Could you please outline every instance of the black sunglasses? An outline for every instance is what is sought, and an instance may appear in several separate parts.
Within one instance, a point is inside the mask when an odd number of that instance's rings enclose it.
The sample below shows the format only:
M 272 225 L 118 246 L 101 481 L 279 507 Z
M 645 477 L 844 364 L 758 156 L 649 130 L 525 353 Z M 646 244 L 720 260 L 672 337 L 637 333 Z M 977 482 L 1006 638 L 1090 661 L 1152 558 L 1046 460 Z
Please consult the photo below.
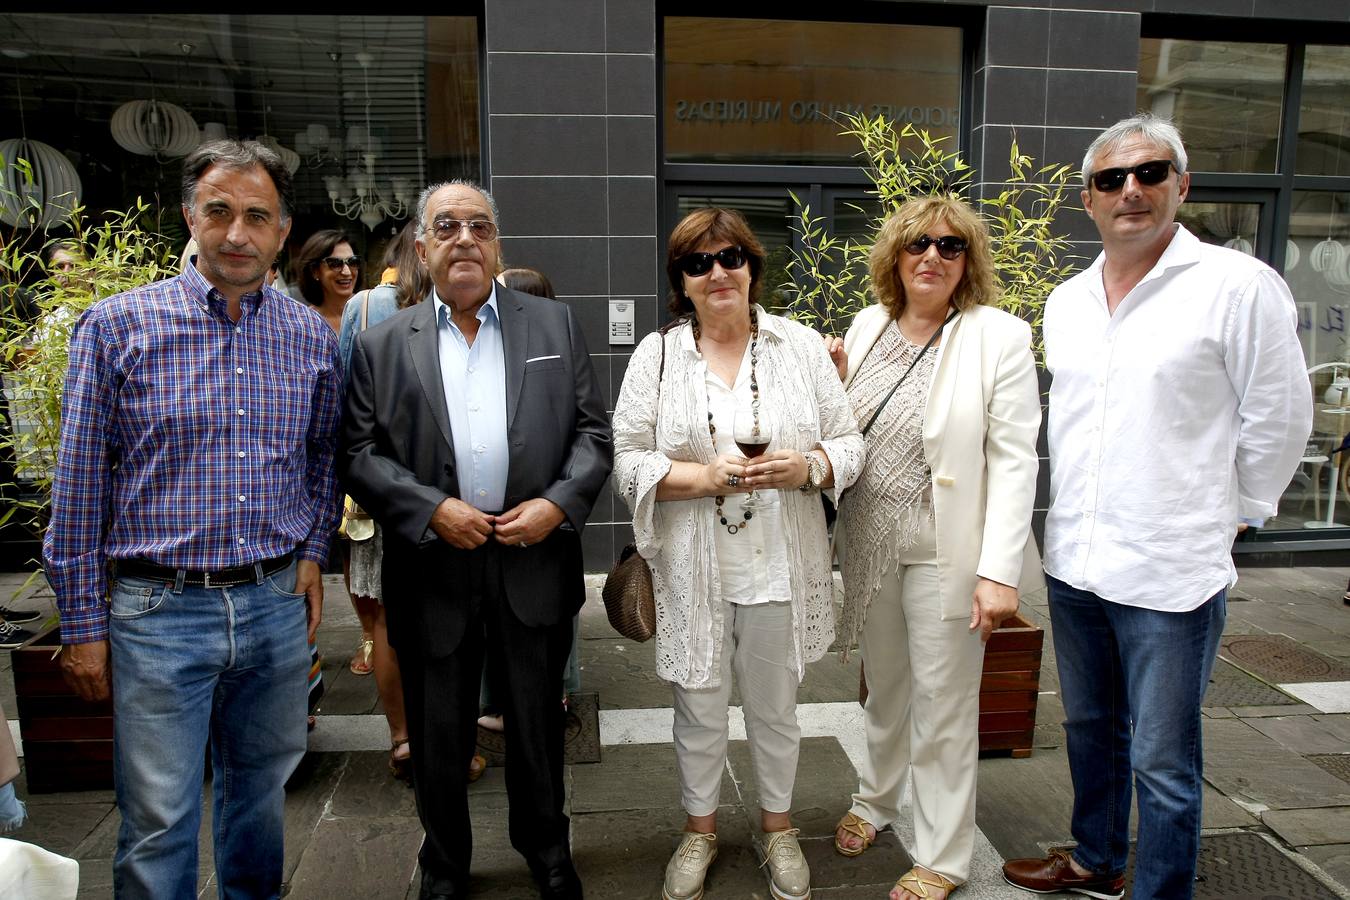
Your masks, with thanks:
M 714 253 L 698 252 L 686 254 L 677 261 L 677 266 L 681 272 L 691 277 L 699 277 L 711 271 L 714 261 L 721 264 L 722 268 L 729 271 L 742 268 L 749 260 L 741 246 L 730 246 Z
M 1169 170 L 1177 167 L 1171 159 L 1161 159 L 1144 162 L 1131 167 L 1112 167 L 1094 172 L 1090 177 L 1091 182 L 1101 193 L 1112 193 L 1122 188 L 1128 176 L 1132 173 L 1141 185 L 1151 186 L 1159 184 L 1166 180 L 1169 174 Z
M 924 254 L 930 245 L 935 246 L 939 255 L 946 260 L 954 260 L 967 250 L 969 242 L 962 238 L 952 235 L 935 238 L 925 234 L 905 246 L 906 251 L 912 255 L 918 256 Z
M 319 261 L 328 267 L 331 271 L 340 272 L 345 265 L 353 270 L 359 269 L 361 264 L 361 257 L 354 255 L 346 258 L 336 257 L 327 257 Z

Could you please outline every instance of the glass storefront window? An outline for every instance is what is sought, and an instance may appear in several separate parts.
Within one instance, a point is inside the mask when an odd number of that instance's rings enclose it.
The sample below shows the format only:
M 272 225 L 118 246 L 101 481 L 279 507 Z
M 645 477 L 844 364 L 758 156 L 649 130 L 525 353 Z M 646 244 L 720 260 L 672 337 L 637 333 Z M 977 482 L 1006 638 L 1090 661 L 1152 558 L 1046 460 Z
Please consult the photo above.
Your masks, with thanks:
M 1166 38 L 1142 38 L 1139 73 L 1136 106 L 1172 120 L 1183 134 L 1189 156 L 1189 169 L 1199 172 L 1275 172 L 1284 93 L 1287 47 L 1282 44 L 1195 41 Z
M 1281 503 L 1279 518 L 1267 523 L 1267 528 L 1312 527 L 1350 524 L 1350 496 L 1338 485 L 1342 456 L 1330 456 L 1350 430 L 1350 340 L 1347 335 L 1347 315 L 1350 311 L 1350 192 L 1294 191 L 1284 275 L 1294 297 L 1297 309 L 1298 331 L 1312 383 L 1314 402 L 1314 428 L 1302 463 Z M 1327 501 L 1335 492 L 1339 503 L 1334 507 Z
M 1257 229 L 1261 205 L 1253 203 L 1196 201 L 1189 199 L 1177 209 L 1176 220 L 1184 225 L 1191 233 L 1204 242 L 1236 249 L 1249 255 L 1254 255 L 1254 248 L 1257 244 Z
M 161 211 L 159 227 L 172 242 L 186 242 L 179 206 L 180 158 L 207 137 L 270 135 L 293 161 L 297 206 L 290 242 L 292 252 L 317 228 L 341 227 L 353 236 L 359 253 L 374 258 L 397 225 L 411 214 L 419 189 L 430 181 L 459 176 L 480 178 L 478 23 L 476 17 L 239 15 L 200 14 L 127 16 L 30 13 L 0 15 L 6 66 L 0 74 L 0 119 L 8 124 L 0 139 L 24 136 L 53 146 L 74 163 L 83 187 L 80 199 L 89 210 L 124 209 L 141 196 Z M 132 101 L 171 103 L 179 141 L 167 151 L 155 152 L 157 122 L 114 122 L 114 114 Z M 368 182 L 391 204 L 363 220 L 336 212 L 329 192 L 352 201 Z
M 1310 45 L 1306 48 L 1299 115 L 1299 130 L 1296 170 L 1298 174 L 1317 175 L 1350 175 L 1350 112 L 1347 108 L 1347 99 L 1350 95 L 1350 47 Z
M 959 27 L 670 17 L 665 19 L 665 68 L 664 135 L 666 159 L 672 162 L 856 165 L 857 139 L 840 136 L 839 112 L 883 115 L 955 141 L 960 120 L 961 34 Z

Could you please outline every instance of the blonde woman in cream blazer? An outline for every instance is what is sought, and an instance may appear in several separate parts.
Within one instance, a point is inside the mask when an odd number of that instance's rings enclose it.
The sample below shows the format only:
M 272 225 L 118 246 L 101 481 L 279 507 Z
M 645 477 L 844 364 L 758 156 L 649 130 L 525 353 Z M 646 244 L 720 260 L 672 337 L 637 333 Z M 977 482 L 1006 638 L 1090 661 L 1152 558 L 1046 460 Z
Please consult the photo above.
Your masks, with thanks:
M 979 691 L 985 639 L 1018 606 L 1018 593 L 1043 584 L 1030 526 L 1038 463 L 1035 446 L 1041 415 L 1029 325 L 991 306 L 998 293 L 985 226 L 964 202 L 948 198 L 925 198 L 906 202 L 882 228 L 871 255 L 872 291 L 882 303 L 858 314 L 844 341 L 828 340 L 860 425 L 876 418 L 867 434 L 867 461 L 856 485 L 841 501 L 838 536 L 846 592 L 840 630 L 846 648 L 859 640 L 868 690 L 865 719 L 869 754 L 851 807 L 837 827 L 836 850 L 846 856 L 858 856 L 898 815 L 906 775 L 912 766 L 914 785 L 915 866 L 895 883 L 892 900 L 941 900 L 966 881 L 973 851 Z

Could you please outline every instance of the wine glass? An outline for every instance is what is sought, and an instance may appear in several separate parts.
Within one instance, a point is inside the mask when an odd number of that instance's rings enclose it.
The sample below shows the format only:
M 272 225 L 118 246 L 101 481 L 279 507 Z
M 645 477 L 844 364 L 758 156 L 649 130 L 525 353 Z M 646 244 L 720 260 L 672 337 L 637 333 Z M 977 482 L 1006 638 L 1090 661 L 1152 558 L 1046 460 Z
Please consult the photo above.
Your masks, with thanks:
M 769 424 L 763 421 L 751 404 L 738 405 L 735 414 L 733 440 L 744 457 L 753 462 L 769 450 L 771 440 Z M 742 504 L 743 508 L 755 512 L 762 510 L 766 505 L 757 491 L 751 491 L 746 496 Z

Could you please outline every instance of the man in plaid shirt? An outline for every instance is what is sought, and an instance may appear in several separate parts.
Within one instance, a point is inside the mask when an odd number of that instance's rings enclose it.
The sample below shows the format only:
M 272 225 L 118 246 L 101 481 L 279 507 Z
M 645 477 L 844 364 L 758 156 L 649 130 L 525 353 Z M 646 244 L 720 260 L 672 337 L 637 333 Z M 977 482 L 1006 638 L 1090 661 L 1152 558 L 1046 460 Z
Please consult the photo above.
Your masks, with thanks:
M 114 867 L 114 891 L 119 898 L 178 898 L 195 895 L 204 757 L 209 737 L 212 758 L 214 855 L 222 897 L 279 897 L 282 878 L 283 785 L 306 749 L 307 640 L 320 624 L 322 575 L 339 509 L 333 457 L 341 387 L 336 337 L 318 314 L 263 284 L 265 275 L 290 230 L 293 202 L 289 172 L 276 154 L 255 142 L 215 141 L 201 145 L 183 163 L 183 211 L 200 251 L 183 274 L 101 301 L 80 319 L 70 346 L 61 442 L 44 557 L 62 616 L 63 669 L 68 681 L 87 700 L 113 696 L 116 793 L 122 821 Z

